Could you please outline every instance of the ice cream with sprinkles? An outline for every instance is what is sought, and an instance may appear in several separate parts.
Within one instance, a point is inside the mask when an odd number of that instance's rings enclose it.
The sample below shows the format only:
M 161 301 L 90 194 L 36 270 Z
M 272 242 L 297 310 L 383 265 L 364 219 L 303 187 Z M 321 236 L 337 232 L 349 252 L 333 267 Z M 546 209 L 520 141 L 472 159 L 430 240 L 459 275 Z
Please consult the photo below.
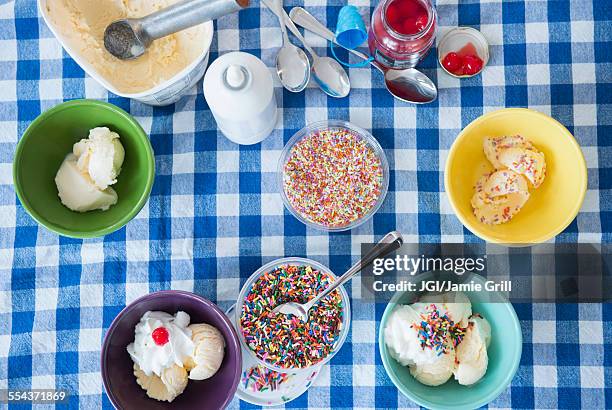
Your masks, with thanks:
M 398 305 L 390 316 L 384 331 L 384 341 L 391 356 L 402 365 L 409 367 L 410 372 L 419 382 L 431 386 L 436 386 L 446 383 L 453 375 L 459 384 L 468 385 L 476 383 L 485 375 L 488 364 L 487 348 L 491 337 L 491 329 L 488 321 L 478 314 L 473 314 L 470 301 L 463 292 L 450 292 L 445 294 L 433 296 L 427 295 L 413 305 Z
M 477 182 L 474 188 L 475 192 L 471 201 L 473 212 L 479 222 L 493 225 L 502 224 L 510 221 L 523 207 L 530 197 L 529 185 L 535 189 L 541 186 L 546 176 L 546 164 L 544 155 L 528 140 L 524 136 L 518 135 L 514 136 L 490 137 L 484 139 L 483 148 L 486 157 L 496 170 L 482 176 Z

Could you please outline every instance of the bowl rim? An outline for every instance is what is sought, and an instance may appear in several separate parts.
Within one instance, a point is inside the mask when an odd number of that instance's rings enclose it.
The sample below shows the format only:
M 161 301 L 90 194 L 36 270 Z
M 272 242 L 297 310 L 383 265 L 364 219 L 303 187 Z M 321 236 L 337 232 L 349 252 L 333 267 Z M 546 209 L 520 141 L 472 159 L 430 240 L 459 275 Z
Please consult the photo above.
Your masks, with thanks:
M 231 341 L 226 340 L 226 347 L 230 344 L 237 354 L 237 366 L 234 372 L 233 391 L 225 400 L 221 408 L 225 408 L 233 398 L 237 389 L 242 370 L 242 356 L 241 347 L 236 330 L 225 313 L 213 302 L 203 297 L 192 292 L 180 290 L 163 290 L 144 295 L 136 299 L 123 308 L 114 318 L 105 333 L 101 348 L 100 356 L 101 374 L 104 390 L 111 404 L 117 409 L 121 408 L 114 395 L 108 387 L 109 383 L 106 363 L 111 335 L 117 327 L 121 318 L 140 303 L 144 301 L 161 297 L 169 297 L 182 296 L 193 299 L 202 303 L 217 313 L 233 336 Z
M 489 112 L 480 116 L 468 124 L 458 135 L 455 139 L 449 151 L 445 166 L 444 175 L 444 186 L 446 195 L 455 215 L 463 225 L 467 229 L 478 237 L 488 242 L 505 245 L 511 247 L 523 247 L 545 242 L 553 238 L 565 230 L 577 216 L 583 204 L 586 193 L 588 181 L 588 176 L 587 167 L 583 152 L 575 138 L 563 124 L 551 117 L 538 111 L 527 108 L 506 108 Z M 534 238 L 529 242 L 509 243 L 493 236 L 480 232 L 480 230 L 466 219 L 458 210 L 457 198 L 455 198 L 453 191 L 448 188 L 453 185 L 450 180 L 450 168 L 457 154 L 459 142 L 467 137 L 472 130 L 483 122 L 492 118 L 505 115 L 511 113 L 521 113 L 527 115 L 533 115 L 541 118 L 557 127 L 563 135 L 565 135 L 577 154 L 578 165 L 581 176 L 581 188 L 573 209 L 564 220 L 548 233 Z
M 139 213 L 149 199 L 155 176 L 155 160 L 152 146 L 149 138 L 142 127 L 135 118 L 121 108 L 107 102 L 88 99 L 77 99 L 61 103 L 43 112 L 30 123 L 18 142 L 13 159 L 12 169 L 13 173 L 13 186 L 20 202 L 29 215 L 37 222 L 52 232 L 68 237 L 80 239 L 97 238 L 112 233 L 122 228 Z M 25 145 L 32 130 L 46 120 L 49 116 L 62 111 L 76 107 L 77 106 L 91 106 L 106 109 L 128 121 L 134 127 L 139 138 L 145 143 L 146 155 L 149 164 L 145 189 L 133 208 L 112 225 L 93 231 L 74 231 L 63 228 L 41 216 L 28 201 L 22 189 L 19 170 L 19 164 Z
M 257 363 L 265 367 L 281 373 L 291 373 L 308 372 L 315 368 L 320 368 L 327 363 L 340 351 L 347 339 L 350 331 L 351 319 L 351 305 L 349 296 L 343 284 L 337 287 L 342 297 L 343 305 L 343 325 L 345 325 L 341 331 L 335 347 L 329 355 L 322 360 L 311 366 L 300 368 L 282 368 L 265 361 L 259 358 L 248 345 L 242 332 L 242 327 L 238 313 L 242 308 L 244 301 L 254 282 L 264 273 L 276 267 L 284 265 L 307 265 L 317 269 L 326 273 L 337 281 L 339 278 L 331 269 L 319 262 L 312 259 L 299 257 L 283 257 L 285 258 L 274 259 L 258 268 L 245 282 L 241 288 L 235 305 L 236 323 L 236 329 L 240 343 L 255 361 Z
M 293 134 L 283 148 L 278 161 L 276 181 L 284 207 L 297 219 L 308 227 L 327 232 L 341 232 L 351 230 L 363 224 L 369 220 L 378 212 L 385 200 L 387 195 L 391 177 L 388 160 L 384 150 L 376 138 L 368 131 L 348 121 L 331 119 L 313 122 L 308 124 Z M 298 212 L 291 204 L 285 192 L 284 185 L 284 166 L 289 158 L 294 147 L 298 142 L 310 135 L 314 132 L 331 128 L 341 128 L 346 129 L 357 135 L 365 141 L 372 149 L 380 160 L 383 173 L 382 178 L 383 178 L 380 195 L 375 205 L 362 217 L 354 221 L 347 225 L 339 227 L 329 227 L 309 220 Z
M 518 336 L 518 348 L 514 358 L 512 368 L 506 374 L 502 383 L 500 383 L 488 394 L 474 403 L 466 407 L 459 406 L 445 405 L 443 409 L 469 409 L 480 408 L 497 398 L 511 383 L 518 370 L 522 356 L 523 344 L 523 339 L 522 330 L 519 319 L 513 306 L 503 294 L 496 292 L 506 302 L 494 302 L 506 306 L 508 312 L 514 325 L 515 332 Z M 388 354 L 383 354 L 387 350 L 384 340 L 384 327 L 392 310 L 397 306 L 397 302 L 406 291 L 397 291 L 387 304 L 380 321 L 377 341 L 378 343 L 378 350 L 382 360 L 385 371 L 392 382 L 399 391 L 411 400 L 421 406 L 432 409 L 442 409 L 437 404 L 433 404 L 416 396 L 405 386 L 399 382 L 393 372 L 390 371 L 391 362 Z M 485 283 L 485 278 L 478 274 L 471 272 L 472 277 L 481 283 Z M 433 272 L 429 271 L 422 274 L 425 275 Z

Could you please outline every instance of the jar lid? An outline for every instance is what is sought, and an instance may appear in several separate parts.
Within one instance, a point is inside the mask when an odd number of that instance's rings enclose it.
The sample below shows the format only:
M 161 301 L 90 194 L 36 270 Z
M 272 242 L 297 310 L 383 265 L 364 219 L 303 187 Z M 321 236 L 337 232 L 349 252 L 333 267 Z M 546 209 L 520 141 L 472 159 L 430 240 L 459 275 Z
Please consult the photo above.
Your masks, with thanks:
M 209 106 L 215 115 L 239 121 L 244 121 L 255 117 L 264 111 L 272 99 L 274 90 L 272 76 L 263 62 L 258 58 L 250 54 L 242 52 L 230 52 L 219 57 L 209 66 L 203 81 L 204 96 Z

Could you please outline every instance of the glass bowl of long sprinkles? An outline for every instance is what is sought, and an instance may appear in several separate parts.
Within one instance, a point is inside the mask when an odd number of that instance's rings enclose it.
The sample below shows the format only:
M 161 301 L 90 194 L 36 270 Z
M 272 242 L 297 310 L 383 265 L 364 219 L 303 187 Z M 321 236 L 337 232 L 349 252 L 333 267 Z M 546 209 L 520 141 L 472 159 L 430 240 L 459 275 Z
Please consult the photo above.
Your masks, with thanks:
M 346 121 L 331 120 L 313 123 L 298 131 L 286 144 L 280 156 L 278 167 L 278 184 L 285 207 L 299 220 L 308 226 L 327 231 L 346 231 L 361 225 L 375 214 L 384 201 L 389 186 L 389 167 L 384 151 L 378 142 L 369 132 Z
M 236 321 L 239 339 L 245 349 L 257 363 L 279 373 L 299 373 L 310 371 L 329 362 L 344 344 L 350 328 L 350 304 L 347 291 L 341 286 L 310 309 L 308 323 L 290 315 L 272 313 L 273 309 L 280 304 L 291 301 L 305 303 L 338 278 L 326 266 L 309 259 L 292 257 L 274 260 L 261 267 L 243 285 L 236 304 Z

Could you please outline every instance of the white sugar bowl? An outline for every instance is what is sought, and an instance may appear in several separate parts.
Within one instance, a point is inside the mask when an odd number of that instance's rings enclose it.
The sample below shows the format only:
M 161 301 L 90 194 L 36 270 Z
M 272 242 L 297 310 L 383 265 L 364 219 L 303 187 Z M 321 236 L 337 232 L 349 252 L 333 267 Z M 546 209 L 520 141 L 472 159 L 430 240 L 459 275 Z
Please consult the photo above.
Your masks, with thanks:
M 220 130 L 227 138 L 238 144 L 248 145 L 259 143 L 269 136 L 276 124 L 278 113 L 277 105 L 274 93 L 273 78 L 265 64 L 258 58 L 250 54 L 242 52 L 230 52 L 219 57 L 210 66 L 205 76 L 203 84 L 204 96 L 208 104 Z

